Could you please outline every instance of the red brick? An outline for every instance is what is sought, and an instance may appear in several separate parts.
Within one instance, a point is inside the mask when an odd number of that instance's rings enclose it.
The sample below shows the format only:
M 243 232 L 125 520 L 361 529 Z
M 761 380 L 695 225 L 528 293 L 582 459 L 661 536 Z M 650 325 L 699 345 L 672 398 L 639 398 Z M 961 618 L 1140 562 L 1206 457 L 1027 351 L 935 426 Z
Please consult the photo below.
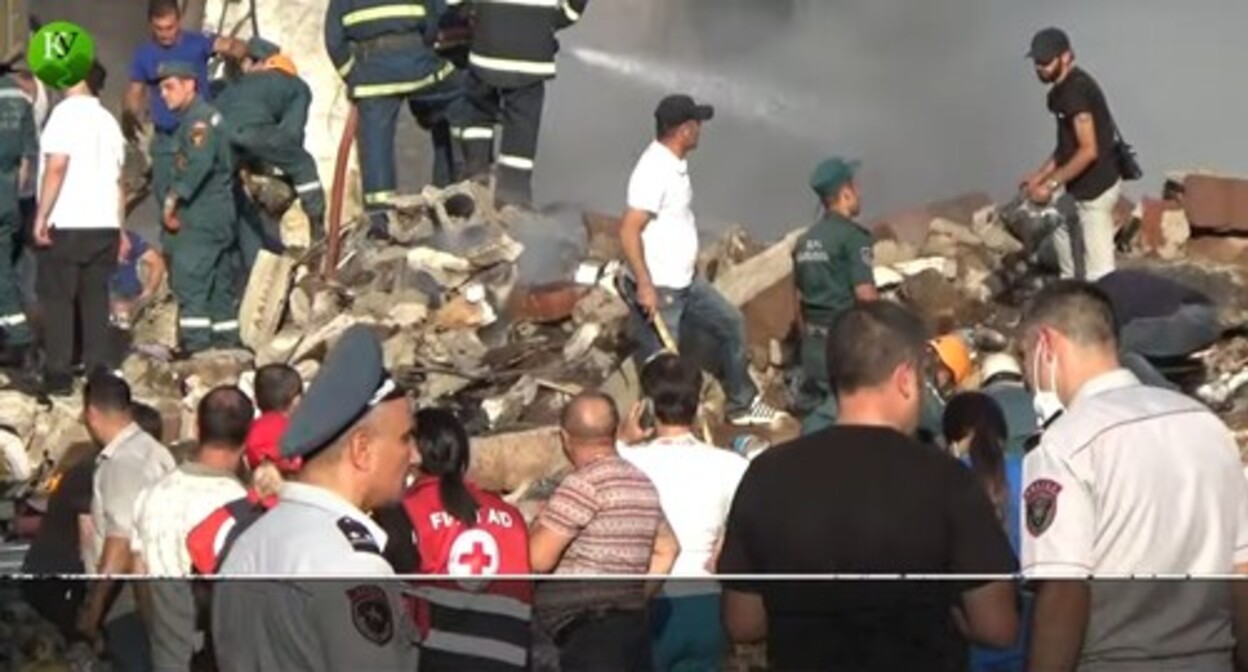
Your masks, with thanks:
M 1152 198 L 1145 198 L 1142 203 L 1143 211 L 1139 238 L 1142 249 L 1149 251 L 1155 251 L 1162 248 L 1165 244 L 1165 236 L 1161 226 L 1163 213 L 1169 210 L 1181 207 L 1178 203 Z

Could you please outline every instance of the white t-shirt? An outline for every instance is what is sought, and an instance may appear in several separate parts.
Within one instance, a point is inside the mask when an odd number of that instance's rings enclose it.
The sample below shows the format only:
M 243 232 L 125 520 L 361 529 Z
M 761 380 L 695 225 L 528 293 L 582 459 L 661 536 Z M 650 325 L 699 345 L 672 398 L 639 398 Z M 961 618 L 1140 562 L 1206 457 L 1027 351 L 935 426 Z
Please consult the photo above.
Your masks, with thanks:
M 689 435 L 656 439 L 641 445 L 620 448 L 619 454 L 648 476 L 659 493 L 663 511 L 680 544 L 681 551 L 670 574 L 685 577 L 705 577 L 713 575 L 706 566 L 722 533 L 736 489 L 748 466 L 748 461 L 733 452 L 708 445 Z
M 49 219 L 50 226 L 61 230 L 104 229 L 120 227 L 120 196 L 118 184 L 125 158 L 125 142 L 118 122 L 93 96 L 75 95 L 66 98 L 54 107 L 40 137 L 39 190 L 42 199 L 43 177 L 48 155 L 68 155 L 69 161 L 66 176 Z
M 629 208 L 649 212 L 654 217 L 643 230 L 642 237 L 646 267 L 655 286 L 676 289 L 682 289 L 690 285 L 694 277 L 699 244 L 695 218 L 691 208 L 693 194 L 687 161 L 676 157 L 667 147 L 656 141 L 651 143 L 639 159 L 631 175 L 628 187 L 627 202 Z
M 150 575 L 181 577 L 191 574 L 192 563 L 186 541 L 191 530 L 217 509 L 230 502 L 246 496 L 246 488 L 232 475 L 214 471 L 194 463 L 185 463 L 159 481 L 147 487 L 141 492 L 134 505 L 134 532 L 131 543 L 133 551 L 142 558 Z

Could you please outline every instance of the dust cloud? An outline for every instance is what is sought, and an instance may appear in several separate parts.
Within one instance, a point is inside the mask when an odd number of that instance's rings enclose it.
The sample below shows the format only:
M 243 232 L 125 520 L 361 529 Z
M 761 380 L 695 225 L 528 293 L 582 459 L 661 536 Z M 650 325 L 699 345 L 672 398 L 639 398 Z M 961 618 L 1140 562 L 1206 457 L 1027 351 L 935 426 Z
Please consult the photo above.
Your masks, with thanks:
M 697 211 L 704 231 L 742 221 L 757 235 L 772 237 L 811 218 L 816 206 L 806 184 L 810 169 L 827 154 L 841 153 L 864 159 L 862 183 L 868 216 L 969 190 L 985 190 L 1000 199 L 1053 148 L 1053 123 L 1044 109 L 1044 91 L 1023 56 L 1033 31 L 1054 24 L 1070 32 L 1079 63 L 1100 79 L 1124 134 L 1137 147 L 1148 176 L 1132 190 L 1158 192 L 1165 171 L 1199 166 L 1248 173 L 1248 153 L 1241 124 L 1248 116 L 1248 89 L 1239 84 L 1241 67 L 1248 59 L 1241 26 L 1248 25 L 1248 4 L 1231 0 L 1114 0 L 1025 3 L 963 0 L 599 0 L 590 4 L 580 24 L 563 34 L 559 76 L 549 90 L 535 185 L 539 201 L 574 203 L 611 212 L 621 211 L 629 169 L 652 135 L 652 108 L 663 94 L 682 89 L 717 106 L 717 118 L 704 130 L 702 146 L 691 160 Z

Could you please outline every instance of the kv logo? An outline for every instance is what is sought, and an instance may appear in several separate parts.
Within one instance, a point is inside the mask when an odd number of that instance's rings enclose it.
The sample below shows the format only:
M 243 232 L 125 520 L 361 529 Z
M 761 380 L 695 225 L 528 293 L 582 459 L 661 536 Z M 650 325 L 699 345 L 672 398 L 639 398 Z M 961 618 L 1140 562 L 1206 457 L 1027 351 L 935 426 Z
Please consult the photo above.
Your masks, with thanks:
M 41 27 L 34 35 L 27 49 L 27 59 L 32 73 L 47 85 L 60 89 L 72 87 L 82 81 L 88 76 L 95 58 L 95 46 L 93 37 L 79 26 L 65 21 L 57 21 Z
M 77 32 L 63 31 L 58 32 L 50 32 L 43 35 L 45 44 L 44 53 L 46 59 L 51 59 L 64 60 L 68 58 L 76 41 L 80 38 L 81 33 Z

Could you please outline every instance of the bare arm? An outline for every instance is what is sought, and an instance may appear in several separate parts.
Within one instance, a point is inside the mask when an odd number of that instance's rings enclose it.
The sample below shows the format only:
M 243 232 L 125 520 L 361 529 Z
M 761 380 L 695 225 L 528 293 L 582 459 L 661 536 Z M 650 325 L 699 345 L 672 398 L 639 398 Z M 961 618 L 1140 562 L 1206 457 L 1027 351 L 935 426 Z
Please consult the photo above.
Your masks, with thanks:
M 722 618 L 724 626 L 732 641 L 738 644 L 750 644 L 762 641 L 768 636 L 768 626 L 766 609 L 761 595 L 753 593 L 738 591 L 725 587 L 722 594 Z
M 1077 664 L 1089 618 L 1090 604 L 1090 587 L 1085 581 L 1055 581 L 1042 582 L 1038 588 L 1032 625 L 1031 643 L 1028 657 L 1030 670 L 1072 670 Z
M 82 614 L 79 620 L 79 627 L 85 633 L 90 635 L 97 632 L 111 601 L 116 583 L 114 579 L 100 579 L 91 583 L 84 604 Z M 108 537 L 105 541 L 104 547 L 95 572 L 102 575 L 126 575 L 132 573 L 134 566 L 134 559 L 129 540 L 118 537 Z
M 1099 151 L 1097 146 L 1095 122 L 1091 113 L 1084 112 L 1074 116 L 1074 127 L 1078 144 L 1078 148 L 1075 154 L 1066 164 L 1059 167 L 1048 175 L 1048 181 L 1065 184 L 1082 174 L 1095 163 L 1099 156 Z
M 1051 154 L 1042 165 L 1036 170 L 1025 178 L 1023 187 L 1032 187 L 1044 183 L 1057 168 L 1056 161 Z
M 649 566 L 647 573 L 651 576 L 667 576 L 671 571 L 680 552 L 680 545 L 673 531 L 667 521 L 663 518 L 657 530 Z M 646 582 L 645 591 L 647 598 L 651 598 L 658 594 L 664 585 L 664 580 L 654 580 Z
M 123 133 L 128 141 L 134 141 L 138 137 L 141 125 L 147 116 L 148 106 L 148 99 L 147 87 L 143 82 L 131 81 L 128 85 L 123 97 L 123 108 L 121 122 Z
M 556 568 L 564 552 L 572 539 L 553 530 L 548 526 L 539 522 L 530 530 L 529 549 L 531 569 L 535 573 L 550 573 Z
M 864 283 L 855 286 L 854 289 L 855 298 L 860 302 L 869 302 L 879 300 L 879 295 L 877 287 L 873 284 Z
M 650 213 L 640 210 L 630 208 L 625 213 L 621 221 L 619 234 L 625 259 L 631 271 L 639 286 L 650 286 L 652 282 L 645 263 L 644 247 L 642 240 L 642 232 L 649 223 L 652 217 Z
M 149 248 L 139 260 L 147 267 L 141 298 L 145 299 L 153 296 L 158 292 L 164 281 L 167 274 L 167 268 L 163 257 L 156 250 Z
M 84 568 L 87 573 L 93 573 L 93 558 L 90 558 L 90 551 L 95 533 L 94 525 L 90 514 L 79 514 L 77 518 L 78 536 L 80 555 L 84 563 Z
M 961 601 L 965 618 L 965 634 L 970 641 L 989 647 L 1006 648 L 1012 645 L 1017 639 L 1019 624 L 1014 583 L 999 580 L 963 593 Z
M 45 165 L 37 212 L 34 225 L 34 236 L 37 243 L 45 246 L 51 243 L 48 231 L 49 225 L 48 219 L 59 197 L 64 181 L 69 163 L 69 156 L 61 154 L 49 154 L 44 157 Z

